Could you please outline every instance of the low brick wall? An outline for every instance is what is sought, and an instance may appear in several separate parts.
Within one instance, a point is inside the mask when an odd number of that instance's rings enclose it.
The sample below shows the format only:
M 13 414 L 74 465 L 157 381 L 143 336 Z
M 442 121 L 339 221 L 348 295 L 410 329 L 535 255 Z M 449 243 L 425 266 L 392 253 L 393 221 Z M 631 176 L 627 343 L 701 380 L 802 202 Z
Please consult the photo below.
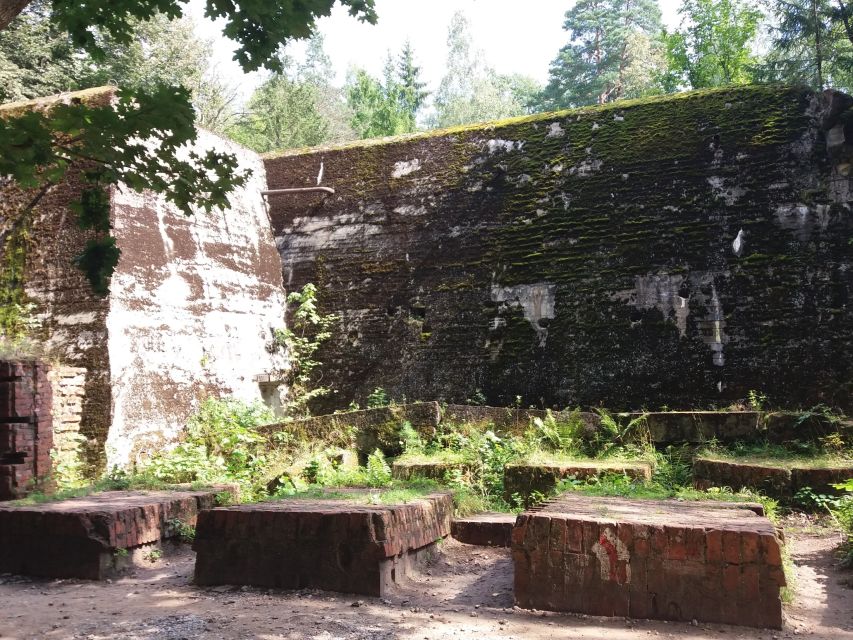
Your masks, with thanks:
M 129 550 L 142 545 L 153 544 L 177 535 L 174 525 L 176 521 L 195 526 L 199 512 L 214 507 L 219 488 L 201 491 L 119 491 L 94 494 L 90 496 L 29 506 L 0 505 L 0 572 L 60 578 L 102 579 L 112 573 L 117 550 Z
M 511 503 L 516 495 L 527 505 L 532 494 L 538 493 L 548 496 L 561 480 L 572 477 L 583 480 L 608 473 L 623 474 L 633 479 L 650 480 L 652 476 L 652 466 L 646 462 L 587 462 L 580 461 L 562 464 L 510 464 L 504 468 L 504 487 L 505 499 Z
M 839 493 L 831 485 L 843 482 L 853 477 L 853 461 L 843 465 L 821 468 L 776 466 L 768 464 L 747 463 L 703 458 L 696 458 L 693 464 L 693 479 L 695 487 L 703 490 L 712 487 L 729 487 L 736 490 L 743 488 L 753 489 L 771 497 L 786 500 L 791 498 L 801 489 L 809 487 L 817 493 L 826 494 Z
M 368 505 L 339 500 L 284 500 L 214 509 L 200 515 L 194 546 L 196 553 L 195 582 L 201 585 L 235 584 L 291 589 L 312 588 L 376 596 L 380 596 L 405 575 L 412 560 L 438 540 L 449 535 L 453 504 L 450 494 L 438 493 L 405 504 L 387 505 Z
M 786 584 L 782 564 L 780 543 L 773 523 L 749 509 L 729 504 L 597 498 L 567 494 L 519 516 L 512 538 L 515 599 L 520 607 L 598 615 L 687 621 L 718 622 L 759 627 L 782 628 L 780 588 Z
M 52 392 L 47 376 L 48 366 L 36 361 L 0 361 L 0 500 L 9 500 L 23 497 L 32 489 L 43 484 L 50 474 L 51 468 L 50 453 L 53 441 L 52 424 Z
M 453 538 L 463 543 L 479 546 L 511 547 L 512 531 L 516 522 L 516 515 L 504 513 L 481 513 L 461 518 L 456 518 L 452 521 L 451 534 Z

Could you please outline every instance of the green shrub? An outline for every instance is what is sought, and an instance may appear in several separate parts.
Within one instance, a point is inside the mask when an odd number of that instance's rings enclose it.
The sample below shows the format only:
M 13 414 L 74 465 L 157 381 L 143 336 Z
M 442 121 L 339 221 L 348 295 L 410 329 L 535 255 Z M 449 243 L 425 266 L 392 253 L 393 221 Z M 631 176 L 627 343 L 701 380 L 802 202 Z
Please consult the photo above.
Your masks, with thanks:
M 377 449 L 368 456 L 367 463 L 365 467 L 364 478 L 368 486 L 373 487 L 380 487 L 387 486 L 391 481 L 392 475 L 390 466 L 386 462 L 385 457 L 381 450 Z
M 400 428 L 400 440 L 404 454 L 419 454 L 424 453 L 426 446 L 417 430 L 413 428 L 409 421 L 405 421 Z
M 257 431 L 257 427 L 274 421 L 275 417 L 267 407 L 259 403 L 250 404 L 232 399 L 209 399 L 203 402 L 198 412 L 190 418 L 184 440 L 171 449 L 158 453 L 141 469 L 141 473 L 164 483 L 199 483 L 232 482 L 240 485 L 242 495 L 249 499 L 265 492 L 261 479 L 266 463 L 266 441 Z
M 366 397 L 366 405 L 368 409 L 385 407 L 390 405 L 390 400 L 387 393 L 383 388 L 378 387 Z

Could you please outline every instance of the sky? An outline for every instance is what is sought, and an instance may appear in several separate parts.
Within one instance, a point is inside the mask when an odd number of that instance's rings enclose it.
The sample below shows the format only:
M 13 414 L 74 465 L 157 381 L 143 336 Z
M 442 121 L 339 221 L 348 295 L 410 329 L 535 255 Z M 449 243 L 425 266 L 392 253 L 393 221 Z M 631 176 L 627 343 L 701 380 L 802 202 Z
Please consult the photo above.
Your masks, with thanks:
M 363 24 L 352 18 L 337 4 L 330 17 L 318 21 L 319 30 L 325 37 L 326 49 L 333 63 L 339 84 L 343 84 L 348 68 L 358 66 L 375 75 L 380 75 L 388 50 L 396 53 L 408 38 L 411 43 L 429 89 L 436 90 L 445 70 L 447 29 L 454 11 L 462 10 L 470 22 L 475 48 L 482 50 L 486 63 L 500 73 L 518 73 L 531 76 L 543 83 L 547 80 L 549 64 L 566 41 L 567 35 L 562 28 L 564 14 L 574 3 L 570 0 L 375 0 L 379 21 L 376 25 Z M 231 59 L 233 43 L 221 36 L 220 27 L 203 17 L 204 0 L 190 0 L 189 15 L 196 19 L 199 36 L 215 40 L 216 63 L 222 73 L 238 88 L 245 99 L 260 80 L 262 74 L 245 75 Z M 676 27 L 678 0 L 659 0 L 665 24 Z

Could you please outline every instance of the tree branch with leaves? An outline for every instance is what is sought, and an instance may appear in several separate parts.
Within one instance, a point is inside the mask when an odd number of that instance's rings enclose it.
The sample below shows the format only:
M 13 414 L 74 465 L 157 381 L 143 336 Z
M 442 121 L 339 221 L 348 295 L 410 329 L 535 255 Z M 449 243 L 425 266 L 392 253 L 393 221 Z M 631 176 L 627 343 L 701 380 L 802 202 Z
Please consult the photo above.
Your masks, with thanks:
M 236 156 L 211 150 L 202 153 L 191 150 L 197 140 L 196 119 L 188 89 L 160 84 L 152 87 L 117 89 L 113 105 L 93 105 L 81 100 L 73 104 L 56 104 L 48 109 L 0 113 L 0 175 L 9 176 L 23 188 L 34 190 L 35 203 L 72 171 L 80 174 L 85 184 L 81 198 L 74 206 L 80 226 L 100 232 L 99 239 L 92 240 L 77 260 L 97 292 L 104 293 L 119 253 L 110 231 L 108 189 L 121 188 L 159 193 L 185 215 L 227 206 L 229 194 L 245 182 L 246 174 L 239 171 Z M 264 66 L 274 71 L 282 69 L 276 51 L 289 40 L 310 37 L 319 17 L 329 15 L 336 0 L 303 0 L 297 3 L 262 0 L 206 0 L 205 16 L 225 21 L 224 34 L 239 43 L 234 57 L 247 72 Z M 73 44 L 97 61 L 108 57 L 104 37 L 119 45 L 130 45 L 135 39 L 135 25 L 159 15 L 172 19 L 182 16 L 185 6 L 183 0 L 51 0 L 50 23 L 67 33 Z M 356 19 L 373 23 L 377 20 L 373 0 L 339 0 Z M 0 0 L 0 32 L 32 3 L 19 0 Z M 32 202 L 10 215 L 17 218 L 30 216 L 36 207 Z

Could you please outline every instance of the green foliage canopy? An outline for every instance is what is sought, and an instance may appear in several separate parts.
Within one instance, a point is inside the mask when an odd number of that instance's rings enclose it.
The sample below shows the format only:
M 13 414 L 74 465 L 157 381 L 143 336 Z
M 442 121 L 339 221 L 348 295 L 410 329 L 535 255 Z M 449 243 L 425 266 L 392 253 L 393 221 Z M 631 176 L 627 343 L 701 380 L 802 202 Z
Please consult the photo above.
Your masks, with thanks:
M 746 0 L 684 0 L 680 12 L 683 17 L 682 28 L 666 36 L 669 70 L 664 83 L 669 91 L 687 88 L 695 89 L 736 84 L 748 84 L 754 81 L 754 69 L 758 61 L 752 50 L 763 14 Z
M 498 74 L 482 62 L 483 54 L 475 49 L 468 20 L 461 11 L 453 15 L 448 31 L 447 44 L 447 71 L 441 82 L 434 101 L 435 112 L 430 121 L 431 127 L 447 127 L 475 122 L 499 119 L 528 113 L 530 95 L 537 93 L 535 81 L 523 76 Z
M 661 30 L 660 11 L 656 0 L 579 0 L 566 14 L 563 28 L 570 34 L 570 41 L 561 50 L 551 65 L 549 82 L 543 94 L 544 105 L 550 108 L 564 108 L 606 102 L 647 93 L 654 79 L 651 73 L 637 73 L 642 69 L 653 71 L 660 63 L 656 48 Z
M 394 135 L 417 131 L 417 116 L 428 95 L 420 78 L 421 71 L 414 61 L 414 55 L 411 45 L 407 42 L 395 60 L 389 55 L 386 61 L 383 80 L 376 79 L 362 69 L 353 70 L 348 79 L 346 90 L 347 102 L 352 111 L 352 127 L 362 139 Z
M 35 189 L 33 198 L 16 216 L 27 219 L 43 196 L 71 170 L 80 173 L 87 185 L 77 207 L 82 225 L 100 232 L 78 259 L 96 291 L 104 292 L 119 255 L 110 231 L 107 187 L 121 184 L 138 191 L 146 189 L 162 194 L 185 214 L 227 205 L 229 194 L 247 178 L 236 170 L 238 162 L 233 155 L 209 151 L 203 155 L 185 150 L 197 140 L 194 112 L 187 89 L 159 84 L 155 87 L 118 90 L 116 106 L 58 105 L 50 111 L 7 115 L 0 120 L 0 175 L 10 176 L 23 187 Z M 247 72 L 265 66 L 275 71 L 282 67 L 275 51 L 289 39 L 310 37 L 317 17 L 329 15 L 335 0 L 303 0 L 298 3 L 272 3 L 265 0 L 207 0 L 206 16 L 225 19 L 224 34 L 238 42 L 235 58 Z M 120 46 L 132 44 L 138 21 L 149 21 L 159 14 L 171 19 L 181 17 L 185 4 L 178 0 L 51 0 L 50 21 L 94 60 L 105 61 L 110 55 L 104 37 Z M 353 16 L 369 22 L 377 20 L 372 0 L 340 0 Z M 27 3 L 18 3 L 0 13 L 0 31 Z

